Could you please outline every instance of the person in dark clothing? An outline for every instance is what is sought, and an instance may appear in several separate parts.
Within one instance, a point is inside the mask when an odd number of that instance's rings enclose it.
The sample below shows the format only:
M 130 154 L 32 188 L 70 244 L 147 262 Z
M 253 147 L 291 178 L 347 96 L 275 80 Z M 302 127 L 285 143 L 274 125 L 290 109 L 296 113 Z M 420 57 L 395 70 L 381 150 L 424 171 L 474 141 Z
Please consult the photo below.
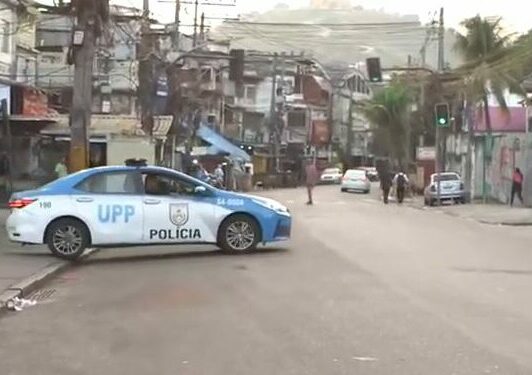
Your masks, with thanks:
M 388 202 L 390 191 L 392 184 L 392 179 L 390 173 L 385 170 L 380 172 L 379 175 L 380 183 L 383 194 L 383 198 L 384 204 L 388 204 Z
M 515 168 L 512 178 L 511 203 L 510 201 L 510 203 L 513 207 L 514 199 L 516 194 L 523 205 L 524 201 L 522 195 L 522 189 L 524 177 L 522 173 L 519 168 Z
M 399 204 L 402 204 L 404 200 L 406 188 L 409 181 L 407 175 L 403 172 L 399 172 L 394 178 L 394 183 L 396 187 L 397 200 Z

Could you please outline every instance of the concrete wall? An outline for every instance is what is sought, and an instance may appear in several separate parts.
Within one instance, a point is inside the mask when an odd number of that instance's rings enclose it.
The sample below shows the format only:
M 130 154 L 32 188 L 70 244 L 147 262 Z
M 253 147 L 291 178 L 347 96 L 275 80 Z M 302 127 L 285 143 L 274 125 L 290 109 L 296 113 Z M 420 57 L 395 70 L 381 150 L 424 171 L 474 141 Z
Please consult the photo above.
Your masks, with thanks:
M 155 145 L 147 138 L 142 138 L 140 137 L 130 138 L 115 137 L 108 140 L 107 147 L 107 165 L 123 165 L 126 159 L 133 158 L 146 159 L 149 164 L 155 164 Z
M 532 205 L 532 139 L 524 133 L 507 133 L 505 134 L 494 135 L 492 157 L 488 161 L 486 169 L 486 186 L 487 196 L 502 203 L 508 203 L 510 198 L 512 173 L 515 167 L 519 167 L 525 176 L 525 182 L 523 194 L 526 205 Z M 484 137 L 477 137 L 474 146 L 474 197 L 478 198 L 482 197 L 483 187 L 483 165 L 484 157 L 483 148 Z

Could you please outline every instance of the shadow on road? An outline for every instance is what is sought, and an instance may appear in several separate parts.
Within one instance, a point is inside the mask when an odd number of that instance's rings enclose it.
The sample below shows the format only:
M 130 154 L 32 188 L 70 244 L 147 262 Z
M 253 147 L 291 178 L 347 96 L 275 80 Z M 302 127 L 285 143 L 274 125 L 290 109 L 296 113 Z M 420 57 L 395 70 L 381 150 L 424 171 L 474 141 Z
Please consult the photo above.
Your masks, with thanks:
M 532 276 L 532 270 L 520 270 L 498 269 L 488 269 L 468 268 L 464 268 L 454 267 L 453 270 L 461 272 L 470 273 L 474 273 L 497 274 L 518 275 L 523 276 Z
M 230 255 L 225 254 L 219 250 L 198 251 L 194 251 L 163 253 L 152 252 L 148 253 L 140 253 L 124 255 L 117 254 L 117 256 L 111 257 L 108 255 L 114 252 L 118 252 L 121 250 L 109 249 L 105 249 L 101 250 L 99 256 L 88 258 L 75 264 L 80 266 L 98 264 L 127 263 L 157 261 L 173 259 L 187 259 L 217 257 L 224 257 L 238 259 L 249 257 L 258 257 L 266 255 L 279 254 L 288 252 L 288 250 L 283 248 L 266 248 L 251 253 Z

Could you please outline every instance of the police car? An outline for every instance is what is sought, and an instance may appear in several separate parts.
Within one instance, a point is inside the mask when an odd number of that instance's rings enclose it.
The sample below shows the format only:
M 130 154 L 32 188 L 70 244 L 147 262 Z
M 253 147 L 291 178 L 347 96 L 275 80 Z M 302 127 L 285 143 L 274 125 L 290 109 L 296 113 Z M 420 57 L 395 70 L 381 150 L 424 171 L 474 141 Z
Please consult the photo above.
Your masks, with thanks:
M 6 227 L 10 241 L 26 244 L 47 244 L 53 254 L 64 259 L 73 260 L 80 256 L 87 247 L 111 247 L 143 245 L 186 244 L 215 244 L 227 253 L 244 253 L 255 249 L 258 244 L 286 240 L 290 237 L 291 216 L 287 208 L 274 200 L 220 190 L 189 176 L 171 169 L 142 164 L 133 165 L 102 167 L 84 170 L 56 180 L 36 190 L 20 192 L 13 195 L 9 203 L 11 213 L 6 223 Z

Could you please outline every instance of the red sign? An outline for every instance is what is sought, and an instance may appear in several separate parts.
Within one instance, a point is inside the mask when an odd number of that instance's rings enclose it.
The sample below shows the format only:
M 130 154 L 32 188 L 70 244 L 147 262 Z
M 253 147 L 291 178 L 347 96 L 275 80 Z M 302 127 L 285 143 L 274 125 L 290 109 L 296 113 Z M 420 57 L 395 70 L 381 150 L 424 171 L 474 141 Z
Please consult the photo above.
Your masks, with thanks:
M 48 100 L 46 95 L 40 91 L 36 89 L 28 88 L 23 88 L 23 100 L 22 115 L 33 116 L 40 116 L 47 115 L 49 111 L 48 108 Z
M 323 146 L 329 144 L 331 136 L 331 133 L 329 127 L 328 122 L 324 120 L 312 120 L 312 126 L 310 143 L 314 146 Z

